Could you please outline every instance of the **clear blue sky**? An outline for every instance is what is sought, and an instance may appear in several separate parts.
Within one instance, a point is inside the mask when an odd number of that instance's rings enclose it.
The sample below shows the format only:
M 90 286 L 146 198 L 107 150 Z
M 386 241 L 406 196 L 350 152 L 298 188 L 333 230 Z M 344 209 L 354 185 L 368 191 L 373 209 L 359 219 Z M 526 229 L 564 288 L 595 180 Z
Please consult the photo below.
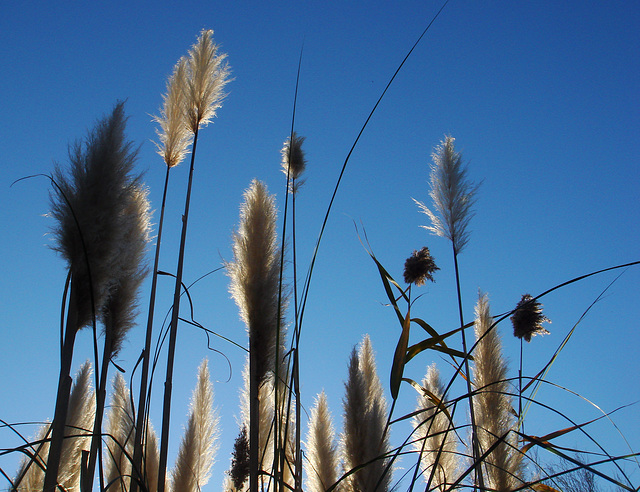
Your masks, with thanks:
M 310 292 L 302 338 L 303 405 L 307 408 L 324 387 L 338 427 L 349 352 L 365 333 L 370 333 L 385 386 L 399 329 L 371 261 L 356 237 L 353 221 L 363 224 L 377 257 L 399 281 L 405 258 L 415 249 L 428 245 L 441 269 L 412 311 L 443 332 L 457 326 L 457 310 L 450 243 L 417 227 L 425 222 L 410 197 L 427 202 L 430 153 L 446 133 L 454 136 L 475 182 L 482 181 L 469 245 L 460 257 L 465 317 L 471 320 L 478 289 L 489 294 L 494 314 L 512 309 L 523 293 L 537 294 L 572 277 L 639 258 L 640 120 L 640 5 L 634 2 L 482 2 L 451 0 L 397 77 L 353 153 L 331 215 Z M 333 187 L 350 146 L 391 75 L 441 4 L 437 2 L 185 2 L 63 3 L 29 1 L 3 6 L 0 93 L 0 217 L 1 223 L 0 418 L 12 422 L 52 419 L 58 372 L 58 320 L 65 275 L 64 262 L 49 249 L 48 180 L 39 177 L 10 186 L 15 179 L 52 170 L 54 162 L 67 163 L 67 146 L 83 136 L 120 99 L 127 99 L 128 137 L 141 146 L 138 168 L 145 171 L 154 208 L 160 205 L 164 168 L 153 144 L 155 127 L 150 115 L 158 113 L 167 76 L 203 28 L 212 28 L 236 77 L 214 123 L 200 132 L 185 262 L 186 284 L 230 259 L 230 234 L 236 225 L 242 193 L 254 177 L 264 180 L 284 210 L 284 179 L 279 166 L 279 150 L 289 133 L 298 57 L 304 44 L 296 122 L 297 133 L 306 136 L 307 180 L 298 201 L 300 271 L 305 272 Z M 640 400 L 637 364 L 639 268 L 627 270 L 585 318 L 549 375 L 550 380 L 595 402 L 605 411 Z M 222 425 L 221 446 L 208 490 L 219 490 L 237 431 L 238 399 L 244 355 L 240 349 L 216 339 L 212 344 L 229 358 L 233 371 L 230 381 L 226 359 L 208 350 L 204 334 L 182 325 L 178 336 L 172 428 L 172 454 L 180 438 L 199 362 L 209 356 Z M 589 305 L 617 274 L 611 272 L 568 287 L 543 299 L 552 334 L 525 345 L 525 374 L 535 375 Z M 246 333 L 227 290 L 228 278 L 221 272 L 202 280 L 192 291 L 197 321 L 244 345 Z M 172 176 L 161 268 L 174 272 L 188 166 L 181 165 Z M 563 391 L 544 388 L 537 397 L 580 422 L 599 416 L 593 407 Z M 640 448 L 639 405 L 634 405 L 611 417 L 636 452 Z M 589 427 L 612 454 L 627 454 L 628 448 L 611 423 Z M 569 424 L 536 409 L 527 423 L 527 431 L 540 436 Z M 142 348 L 142 328 L 130 335 L 118 362 L 129 374 Z M 434 360 L 447 375 L 448 364 L 438 356 L 427 353 L 409 363 L 406 374 L 417 381 Z M 513 375 L 517 373 L 519 346 L 506 323 L 500 327 Z M 91 356 L 89 330 L 79 336 L 73 368 Z M 162 279 L 156 320 L 169 309 L 172 286 Z M 152 402 L 154 425 L 161 427 L 161 375 Z M 401 389 L 401 412 L 414 406 L 415 392 L 408 386 Z M 0 431 L 1 449 L 18 443 L 7 429 Z M 13 475 L 18 458 L 4 456 L 0 468 Z M 560 441 L 569 447 L 589 445 L 578 435 Z M 640 483 L 637 464 L 625 468 Z M 392 435 L 395 443 L 405 435 L 401 427 Z M 145 283 L 142 299 L 144 308 L 150 287 Z M 32 435 L 36 427 L 23 427 L 26 436 Z

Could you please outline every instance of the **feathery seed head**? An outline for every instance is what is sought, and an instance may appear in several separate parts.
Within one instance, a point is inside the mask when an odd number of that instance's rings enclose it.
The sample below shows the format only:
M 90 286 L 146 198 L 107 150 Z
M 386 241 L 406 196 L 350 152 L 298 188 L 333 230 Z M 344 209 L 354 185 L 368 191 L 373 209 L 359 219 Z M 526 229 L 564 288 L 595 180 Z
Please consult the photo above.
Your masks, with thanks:
M 218 54 L 218 46 L 213 41 L 213 30 L 203 30 L 196 43 L 189 52 L 189 57 L 187 67 L 187 96 L 188 100 L 187 111 L 188 124 L 191 131 L 195 133 L 200 126 L 208 124 L 216 114 L 217 109 L 221 107 L 222 101 L 226 95 L 223 90 L 225 85 L 229 82 L 230 68 L 226 62 L 227 54 Z
M 439 373 L 435 363 L 428 367 L 426 375 L 422 381 L 422 386 L 427 391 L 418 396 L 417 413 L 412 419 L 416 439 L 414 443 L 414 449 L 420 453 L 420 462 L 423 469 L 423 477 L 428 484 L 430 479 L 434 475 L 430 483 L 432 490 L 445 490 L 446 486 L 452 483 L 458 467 L 458 461 L 456 433 L 448 416 L 441 406 L 445 388 L 441 381 Z
M 197 385 L 193 392 L 189 419 L 179 449 L 174 470 L 172 472 L 172 489 L 176 491 L 197 492 L 207 483 L 210 477 L 210 471 L 217 449 L 216 441 L 218 436 L 218 420 L 213 407 L 213 388 L 210 377 L 206 358 L 199 367 Z
M 434 204 L 434 212 L 421 202 L 414 200 L 421 212 L 427 215 L 431 222 L 431 226 L 421 226 L 436 235 L 447 238 L 452 241 L 455 252 L 460 253 L 469 241 L 469 233 L 466 228 L 474 214 L 472 207 L 475 202 L 475 197 L 478 187 L 467 180 L 467 169 L 463 166 L 461 153 L 455 151 L 454 143 L 455 139 L 450 136 L 445 136 L 445 138 L 432 154 L 432 161 L 430 178 L 431 186 L 430 196 Z
M 344 430 L 341 444 L 345 472 L 380 457 L 389 451 L 388 435 L 384 432 L 387 415 L 387 404 L 377 372 L 375 358 L 369 337 L 365 336 L 358 351 L 354 348 L 350 357 L 348 381 L 345 385 L 346 394 L 343 401 L 344 415 Z M 384 459 L 377 459 L 349 477 L 346 482 L 349 490 L 373 490 L 388 491 L 391 483 L 391 473 L 387 472 L 383 478 L 388 461 Z M 376 487 L 380 480 L 380 486 Z
M 84 149 L 79 143 L 70 150 L 70 168 L 68 176 L 59 166 L 54 169 L 53 177 L 57 186 L 51 194 L 51 215 L 58 222 L 53 230 L 56 241 L 54 248 L 67 260 L 72 276 L 72 291 L 78 315 L 77 329 L 87 326 L 92 320 L 92 290 L 96 312 L 99 313 L 113 286 L 117 281 L 112 274 L 119 263 L 120 245 L 123 208 L 128 202 L 127 195 L 141 177 L 132 175 L 137 153 L 131 142 L 125 141 L 125 121 L 123 103 L 118 103 L 110 116 L 100 121 L 87 139 Z
M 233 245 L 234 261 L 226 266 L 230 279 L 230 292 L 240 311 L 240 315 L 248 329 L 251 347 L 256 347 L 259 353 L 257 373 L 260 380 L 264 379 L 275 366 L 276 335 L 278 319 L 278 302 L 280 259 L 276 228 L 276 210 L 274 197 L 268 193 L 266 185 L 254 179 L 244 195 L 245 200 L 241 208 L 240 226 L 233 236 Z
M 532 336 L 549 334 L 550 332 L 541 325 L 545 322 L 550 323 L 552 322 L 542 314 L 542 304 L 538 302 L 530 294 L 524 294 L 518 303 L 515 311 L 511 318 L 514 330 L 514 336 L 521 339 L 523 338 L 529 343 Z
M 91 364 L 87 361 L 81 367 L 76 374 L 69 402 L 65 435 L 60 461 L 58 480 L 65 490 L 74 491 L 80 490 L 80 469 L 79 464 L 83 450 L 89 450 L 91 438 L 92 427 L 95 414 L 95 400 L 94 393 L 91 383 L 92 369 Z M 50 446 L 50 424 L 48 423 L 40 427 L 33 441 L 43 441 L 41 445 L 34 446 L 37 453 L 34 457 L 25 456 L 20 463 L 20 467 L 14 482 L 16 486 L 12 491 L 40 491 L 43 487 Z
M 404 268 L 404 281 L 408 284 L 415 283 L 416 286 L 424 285 L 426 280 L 435 281 L 432 275 L 435 271 L 439 270 L 439 267 L 437 267 L 428 247 L 423 247 L 420 251 L 414 250 L 411 256 L 406 260 Z
M 335 433 L 324 390 L 317 398 L 314 406 L 311 411 L 307 441 L 307 459 L 305 463 L 306 477 L 306 489 L 310 492 L 323 492 L 337 481 L 338 461 L 337 448 L 335 442 Z
M 476 421 L 477 438 L 481 449 L 486 450 L 494 448 L 484 461 L 487 470 L 486 485 L 492 490 L 513 490 L 523 485 L 523 455 L 518 448 L 518 438 L 514 431 L 517 425 L 517 420 L 513 411 L 511 389 L 508 381 L 507 370 L 507 363 L 503 355 L 501 342 L 490 312 L 488 296 L 481 294 L 476 307 L 475 334 L 478 341 L 474 354 L 473 382 L 477 392 L 473 399 Z M 496 445 L 498 438 L 503 440 Z
M 292 137 L 287 138 L 281 151 L 282 159 L 281 163 L 284 174 L 290 177 L 291 180 L 297 181 L 291 191 L 293 192 L 297 191 L 297 188 L 303 184 L 303 181 L 298 181 L 305 169 L 306 165 L 305 153 L 302 149 L 302 145 L 305 141 L 305 137 L 298 136 L 296 132 L 293 132 Z
M 169 168 L 177 166 L 186 156 L 188 147 L 191 141 L 192 135 L 190 128 L 187 123 L 187 57 L 182 57 L 175 66 L 172 74 L 167 83 L 167 92 L 163 97 L 163 105 L 160 115 L 153 118 L 160 126 L 160 130 L 155 130 L 161 142 L 156 144 L 158 151 Z
M 114 283 L 103 306 L 101 316 L 105 326 L 105 331 L 109 329 L 113 342 L 110 356 L 115 356 L 119 351 L 126 335 L 133 326 L 137 311 L 139 287 L 149 271 L 144 261 L 147 245 L 150 240 L 150 206 L 148 198 L 148 189 L 136 183 L 129 187 L 128 194 L 123 197 L 123 201 L 120 219 L 117 261 L 113 266 L 112 275 L 114 279 Z
M 249 476 L 250 470 L 250 464 L 249 443 L 246 426 L 243 426 L 241 431 L 234 444 L 230 470 L 227 472 L 236 490 L 241 490 Z
M 131 471 L 131 463 L 129 459 L 133 452 L 133 435 L 135 431 L 135 418 L 131 404 L 130 392 L 123 377 L 118 372 L 113 383 L 113 393 L 108 418 L 107 437 L 107 452 L 105 456 L 105 473 L 107 482 L 113 484 L 108 488 L 117 492 L 123 492 L 129 488 Z

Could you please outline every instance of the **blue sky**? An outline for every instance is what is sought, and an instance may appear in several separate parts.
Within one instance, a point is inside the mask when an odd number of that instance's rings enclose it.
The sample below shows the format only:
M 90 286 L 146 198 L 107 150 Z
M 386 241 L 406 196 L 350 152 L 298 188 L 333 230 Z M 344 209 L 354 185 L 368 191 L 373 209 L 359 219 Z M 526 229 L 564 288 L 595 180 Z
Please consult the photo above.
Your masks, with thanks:
M 478 2 L 452 0 L 406 63 L 369 124 L 351 158 L 322 243 L 309 296 L 302 339 L 303 403 L 308 410 L 316 394 L 325 389 L 338 426 L 349 350 L 369 332 L 378 357 L 380 375 L 385 386 L 399 330 L 373 264 L 358 240 L 353 221 L 363 225 L 376 256 L 399 281 L 405 259 L 414 250 L 428 245 L 440 268 L 435 283 L 424 287 L 412 311 L 441 331 L 456 327 L 457 309 L 450 243 L 419 228 L 426 221 L 410 198 L 427 201 L 430 153 L 446 133 L 454 136 L 474 182 L 481 182 L 469 246 L 460 257 L 465 318 L 471 320 L 478 289 L 489 294 L 494 313 L 510 311 L 523 293 L 537 294 L 568 279 L 612 265 L 639 260 L 639 224 L 640 86 L 640 6 L 630 2 Z M 155 127 L 150 115 L 158 113 L 167 76 L 203 28 L 211 28 L 236 77 L 214 123 L 200 132 L 185 262 L 185 282 L 189 283 L 230 259 L 231 233 L 236 226 L 242 193 L 253 177 L 264 180 L 284 210 L 284 179 L 279 166 L 279 150 L 289 133 L 298 57 L 304 45 L 295 128 L 306 137 L 307 180 L 298 198 L 299 271 L 305 272 L 340 168 L 366 117 L 395 69 L 440 6 L 439 2 L 210 2 L 122 2 L 61 4 L 29 1 L 3 7 L 0 94 L 0 143 L 3 150 L 0 171 L 1 242 L 0 417 L 8 422 L 39 421 L 52 418 L 58 371 L 58 318 L 65 275 L 64 262 L 49 248 L 48 181 L 40 177 L 9 186 L 19 177 L 51 172 L 54 162 L 67 163 L 67 147 L 85 134 L 119 100 L 126 99 L 129 138 L 141 146 L 138 168 L 144 170 L 154 209 L 160 206 L 164 168 L 153 144 Z M 636 363 L 639 338 L 635 310 L 640 283 L 637 266 L 625 272 L 583 320 L 548 379 L 593 401 L 606 411 L 640 400 Z M 218 462 L 206 491 L 219 489 L 237 431 L 238 399 L 244 355 L 239 349 L 216 339 L 212 344 L 230 359 L 233 374 L 224 358 L 208 350 L 204 334 L 184 325 L 178 336 L 172 428 L 172 453 L 179 440 L 199 362 L 208 356 L 223 427 Z M 535 375 L 586 309 L 616 276 L 615 271 L 568 287 L 542 299 L 552 334 L 525 345 L 525 374 Z M 228 278 L 221 271 L 199 282 L 192 292 L 198 322 L 228 337 L 245 344 L 244 328 L 228 292 Z M 172 174 L 161 269 L 174 271 L 188 166 L 182 165 Z M 581 422 L 600 415 L 592 406 L 562 390 L 545 387 L 537 397 Z M 618 411 L 612 419 L 636 452 L 640 444 L 637 405 Z M 541 436 L 569 424 L 535 409 L 527 422 L 527 431 Z M 609 422 L 590 428 L 613 455 L 627 453 L 628 448 Z M 142 348 L 142 329 L 132 333 L 118 362 L 129 373 Z M 450 367 L 437 355 L 427 353 L 407 365 L 407 375 L 417 380 L 434 360 L 446 375 Z M 504 346 L 515 376 L 520 351 L 509 324 L 503 324 Z M 89 331 L 80 334 L 73 368 L 91 356 Z M 161 284 L 156 320 L 161 320 L 171 301 L 172 285 Z M 408 386 L 401 389 L 402 411 L 414 406 L 415 392 Z M 161 382 L 157 382 L 152 419 L 160 428 Z M 16 457 L 0 457 L 0 467 L 11 474 L 16 470 Z M 577 434 L 562 441 L 568 446 L 588 446 Z M 15 445 L 14 437 L 3 429 L 1 448 Z M 625 469 L 640 483 L 637 464 Z M 142 295 L 144 308 L 149 288 L 146 283 Z

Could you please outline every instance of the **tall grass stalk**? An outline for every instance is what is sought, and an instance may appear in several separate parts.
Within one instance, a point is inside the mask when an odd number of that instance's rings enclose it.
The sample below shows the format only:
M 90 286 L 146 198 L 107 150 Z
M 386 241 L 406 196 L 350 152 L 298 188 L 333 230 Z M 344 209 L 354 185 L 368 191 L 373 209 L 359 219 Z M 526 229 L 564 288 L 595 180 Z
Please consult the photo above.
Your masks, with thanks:
M 279 381 L 270 377 L 281 364 L 276 357 L 281 343 L 277 327 L 281 324 L 281 313 L 278 308 L 280 296 L 280 253 L 277 243 L 275 201 L 262 183 L 254 180 L 245 194 L 245 200 L 241 210 L 240 226 L 233 239 L 234 261 L 226 266 L 231 280 L 230 288 L 231 294 L 239 308 L 241 317 L 246 325 L 249 336 L 249 414 L 248 418 L 250 462 L 250 490 L 254 492 L 258 491 L 258 476 L 261 462 L 260 449 L 267 443 L 260 439 L 260 423 L 264 417 L 259 413 L 265 402 L 261 401 L 261 390 L 269 386 L 269 380 L 273 379 L 274 392 L 278 391 Z
M 147 474 L 147 466 L 142 461 L 144 454 L 141 437 L 146 434 L 145 428 L 148 422 L 147 405 L 147 394 L 149 378 L 149 368 L 158 273 L 158 269 L 167 193 L 170 174 L 170 170 L 181 163 L 186 155 L 192 136 L 186 121 L 186 89 L 187 61 L 183 56 L 175 66 L 172 74 L 167 83 L 167 92 L 163 97 L 163 105 L 160 116 L 153 119 L 160 125 L 158 151 L 166 165 L 166 169 L 157 234 L 146 330 L 145 345 L 142 361 L 136 428 L 134 439 L 133 470 L 140 470 L 139 482 L 148 485 L 149 479 L 154 482 L 158 479 Z M 138 480 L 132 480 L 131 487 L 131 492 L 137 492 L 138 486 Z
M 472 208 L 475 202 L 475 197 L 478 187 L 467 180 L 467 169 L 463 166 L 461 153 L 455 151 L 454 138 L 446 135 L 445 138 L 432 154 L 433 163 L 431 167 L 430 181 L 431 187 L 430 196 L 434 205 L 434 212 L 421 202 L 414 200 L 421 212 L 428 216 L 432 225 L 421 226 L 436 235 L 449 239 L 452 244 L 460 325 L 463 351 L 465 355 L 464 362 L 469 399 L 472 433 L 473 456 L 475 461 L 480 456 L 475 428 L 475 412 L 472 400 L 472 389 L 469 369 L 467 344 L 466 340 L 458 260 L 458 256 L 469 241 L 468 224 L 474 214 Z M 476 479 L 481 490 L 485 490 L 479 461 L 476 466 Z
M 229 68 L 225 61 L 226 55 L 218 53 L 218 46 L 212 41 L 213 31 L 207 30 L 202 32 L 197 42 L 190 51 L 187 66 L 186 84 L 187 100 L 187 124 L 193 134 L 191 158 L 184 211 L 182 218 L 182 228 L 174 293 L 164 392 L 158 486 L 160 492 L 164 492 L 168 447 L 173 370 L 181 294 L 186 238 L 197 142 L 200 127 L 209 123 L 220 106 L 225 95 L 223 89 L 229 79 Z
M 290 391 L 288 391 L 287 411 L 284 417 L 285 429 L 283 433 L 276 431 L 276 435 L 288 435 L 288 424 L 290 420 L 290 407 L 295 393 L 295 478 L 294 489 L 297 491 L 301 490 L 302 476 L 301 429 L 301 401 L 299 375 L 299 347 L 300 333 L 298 303 L 296 230 L 296 199 L 297 193 L 305 180 L 301 178 L 306 166 L 306 160 L 302 147 L 305 137 L 298 136 L 296 132 L 292 132 L 290 136 L 285 143 L 281 151 L 282 159 L 281 163 L 283 172 L 286 176 L 287 189 L 286 202 L 290 193 L 291 195 L 292 252 L 294 312 L 294 330 L 289 354 L 292 361 L 290 375 Z M 286 235 L 287 205 L 286 203 L 282 236 L 283 240 L 282 251 L 284 251 L 284 242 Z M 281 453 L 279 466 L 280 470 L 284 470 L 286 453 Z M 283 280 L 281 271 L 280 285 Z M 276 443 L 279 447 L 283 443 Z

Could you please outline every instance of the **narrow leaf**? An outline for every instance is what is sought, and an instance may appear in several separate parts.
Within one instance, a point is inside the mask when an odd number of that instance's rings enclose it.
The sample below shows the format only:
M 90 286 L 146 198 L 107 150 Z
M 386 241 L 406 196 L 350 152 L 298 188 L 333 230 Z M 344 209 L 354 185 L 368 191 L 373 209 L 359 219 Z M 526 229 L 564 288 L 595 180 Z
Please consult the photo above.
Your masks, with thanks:
M 391 372 L 390 383 L 390 388 L 392 397 L 395 401 L 397 398 L 406 360 L 406 355 L 410 330 L 410 311 L 408 311 L 403 323 L 402 333 L 395 351 Z

